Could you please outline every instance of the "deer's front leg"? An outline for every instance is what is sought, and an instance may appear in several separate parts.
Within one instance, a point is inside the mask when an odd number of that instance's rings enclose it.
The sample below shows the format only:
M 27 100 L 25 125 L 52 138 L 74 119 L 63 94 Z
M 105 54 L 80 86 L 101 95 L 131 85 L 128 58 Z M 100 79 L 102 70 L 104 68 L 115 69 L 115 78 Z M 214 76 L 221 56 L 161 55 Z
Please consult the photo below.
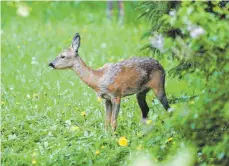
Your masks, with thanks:
M 108 129 L 108 125 L 109 125 L 111 121 L 112 111 L 112 104 L 110 100 L 106 100 L 105 103 L 106 116 L 105 123 L 105 127 L 107 131 Z
M 115 97 L 117 98 L 113 98 L 111 102 L 112 102 L 112 114 L 111 123 L 113 132 L 114 132 L 117 126 L 117 122 L 118 114 L 120 109 L 121 97 Z

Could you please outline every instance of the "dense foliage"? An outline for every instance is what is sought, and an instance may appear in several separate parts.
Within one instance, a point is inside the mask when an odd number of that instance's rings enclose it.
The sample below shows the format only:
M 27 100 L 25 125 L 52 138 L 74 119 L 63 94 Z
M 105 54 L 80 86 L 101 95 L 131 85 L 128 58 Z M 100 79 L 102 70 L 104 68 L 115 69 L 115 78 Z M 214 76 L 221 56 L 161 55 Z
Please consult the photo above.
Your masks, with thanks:
M 148 11 L 154 11 L 162 6 L 168 7 L 160 18 L 155 20 L 154 15 L 150 16 L 152 21 L 160 23 L 160 27 L 156 29 L 152 28 L 152 38 L 156 38 L 154 30 L 164 35 L 163 39 L 164 43 L 163 48 L 160 48 L 160 54 L 164 55 L 165 59 L 176 62 L 171 66 L 168 76 L 178 77 L 187 80 L 187 85 L 190 89 L 194 89 L 198 86 L 203 89 L 199 94 L 195 94 L 194 105 L 186 107 L 185 102 L 183 108 L 180 108 L 175 111 L 174 116 L 170 122 L 172 126 L 176 126 L 176 130 L 182 133 L 183 138 L 191 142 L 196 146 L 199 156 L 197 160 L 198 164 L 216 164 L 227 165 L 229 161 L 229 149 L 228 145 L 229 139 L 229 133 L 228 129 L 229 125 L 229 103 L 228 105 L 229 97 L 229 46 L 228 42 L 229 36 L 229 3 L 225 2 L 183 2 L 176 8 L 168 6 L 169 2 L 156 4 L 153 1 L 154 6 L 149 6 Z M 154 40 L 151 40 L 151 47 L 154 54 L 157 44 Z M 166 28 L 180 33 L 174 35 L 170 35 L 169 31 L 165 31 Z M 195 83 L 197 77 L 202 79 L 199 83 Z M 146 18 L 149 19 L 149 14 Z

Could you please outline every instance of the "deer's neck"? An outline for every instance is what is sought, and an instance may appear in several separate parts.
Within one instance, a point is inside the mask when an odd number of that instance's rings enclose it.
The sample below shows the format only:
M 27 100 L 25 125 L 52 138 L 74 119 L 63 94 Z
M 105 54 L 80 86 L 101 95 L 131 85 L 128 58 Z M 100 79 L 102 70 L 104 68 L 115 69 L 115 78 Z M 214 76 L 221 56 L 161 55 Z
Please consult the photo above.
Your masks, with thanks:
M 74 62 L 74 64 L 72 68 L 80 78 L 83 82 L 84 82 L 89 86 L 95 90 L 97 91 L 99 86 L 99 80 L 101 76 L 102 73 L 99 72 L 90 68 L 91 67 L 88 67 L 80 57 L 81 56 L 77 56 Z

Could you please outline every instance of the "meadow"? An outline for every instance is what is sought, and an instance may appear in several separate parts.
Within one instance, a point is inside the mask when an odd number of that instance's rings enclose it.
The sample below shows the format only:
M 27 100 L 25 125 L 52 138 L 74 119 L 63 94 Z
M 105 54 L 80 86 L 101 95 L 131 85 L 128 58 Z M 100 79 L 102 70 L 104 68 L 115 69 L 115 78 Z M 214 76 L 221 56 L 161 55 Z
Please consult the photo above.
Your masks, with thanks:
M 53 70 L 47 66 L 62 50 L 70 46 L 74 33 L 79 32 L 81 36 L 81 46 L 79 50 L 79 54 L 86 64 L 95 69 L 100 67 L 107 63 L 120 61 L 135 56 L 148 56 L 157 58 L 167 71 L 173 67 L 178 62 L 164 58 L 160 59 L 147 51 L 139 51 L 146 44 L 150 41 L 146 39 L 142 41 L 141 37 L 150 26 L 144 19 L 136 19 L 141 13 L 136 8 L 139 2 L 125 2 L 125 14 L 124 25 L 119 25 L 117 19 L 117 10 L 114 11 L 114 18 L 111 22 L 106 19 L 106 2 L 1 2 L 1 42 L 1 63 L 2 67 L 1 78 L 1 160 L 2 166 L 13 165 L 132 165 L 138 156 L 142 157 L 145 162 L 149 161 L 153 164 L 166 164 L 167 160 L 177 162 L 176 157 L 179 148 L 183 148 L 185 156 L 179 155 L 192 164 L 194 159 L 186 156 L 196 156 L 195 148 L 190 141 L 185 142 L 181 130 L 175 130 L 171 124 L 169 115 L 163 108 L 152 92 L 147 97 L 147 101 L 150 108 L 149 119 L 146 125 L 141 124 L 141 112 L 135 96 L 123 98 L 119 115 L 117 132 L 113 133 L 104 129 L 105 114 L 103 101 L 97 97 L 93 90 L 88 87 L 71 70 Z M 181 80 L 167 75 L 166 80 L 166 90 L 172 109 L 184 108 L 182 113 L 176 116 L 185 116 L 187 106 L 193 107 L 196 99 L 191 97 L 204 92 L 204 84 L 202 78 L 197 76 L 191 82 L 188 75 Z M 120 137 L 126 137 L 128 145 L 120 146 L 119 141 Z M 20 14 L 19 8 L 22 8 L 22 14 Z

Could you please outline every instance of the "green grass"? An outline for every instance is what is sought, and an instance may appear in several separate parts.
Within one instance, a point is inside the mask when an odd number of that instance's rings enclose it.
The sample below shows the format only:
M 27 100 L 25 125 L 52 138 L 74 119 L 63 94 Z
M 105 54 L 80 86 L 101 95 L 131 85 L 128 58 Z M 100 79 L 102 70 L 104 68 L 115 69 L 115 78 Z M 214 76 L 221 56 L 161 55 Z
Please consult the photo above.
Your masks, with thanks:
M 78 53 L 86 63 L 93 68 L 98 68 L 109 62 L 116 62 L 134 56 L 153 56 L 138 50 L 149 41 L 140 40 L 141 36 L 149 27 L 144 20 L 135 20 L 140 13 L 134 10 L 138 2 L 125 2 L 125 26 L 118 25 L 115 20 L 111 23 L 106 20 L 106 2 L 26 2 L 30 9 L 30 14 L 27 18 L 16 15 L 17 6 L 22 3 L 8 2 L 1 2 L 2 18 L 2 50 L 1 54 L 2 66 L 1 86 L 2 90 L 1 103 L 1 119 L 2 165 L 31 165 L 34 159 L 37 165 L 125 165 L 129 162 L 129 158 L 139 145 L 143 146 L 143 151 L 150 154 L 152 161 L 166 159 L 163 155 L 169 148 L 176 149 L 175 143 L 168 143 L 168 138 L 173 137 L 174 142 L 180 140 L 182 135 L 177 133 L 166 123 L 161 123 L 160 119 L 169 119 L 167 114 L 156 100 L 156 105 L 151 104 L 155 94 L 150 93 L 147 98 L 150 108 L 149 118 L 153 120 L 153 127 L 140 125 L 141 113 L 134 96 L 123 98 L 119 119 L 117 133 L 113 134 L 104 130 L 104 108 L 103 103 L 98 101 L 96 94 L 77 77 L 74 72 L 65 70 L 57 71 L 49 69 L 48 65 L 61 50 L 68 47 L 75 32 L 79 32 L 81 36 L 81 46 Z M 197 92 L 187 86 L 186 81 L 179 81 L 168 76 L 166 86 L 168 96 L 193 95 Z M 123 135 L 129 140 L 129 144 L 126 148 L 119 146 L 117 140 Z M 172 62 L 168 60 L 159 60 L 167 71 L 172 67 Z M 154 152 L 161 148 L 161 153 L 155 154 Z M 74 126 L 78 125 L 79 129 L 73 131 Z M 97 150 L 101 151 L 99 155 L 94 154 Z M 86 112 L 86 117 L 82 116 L 81 112 Z M 149 134 L 141 136 L 144 132 Z

